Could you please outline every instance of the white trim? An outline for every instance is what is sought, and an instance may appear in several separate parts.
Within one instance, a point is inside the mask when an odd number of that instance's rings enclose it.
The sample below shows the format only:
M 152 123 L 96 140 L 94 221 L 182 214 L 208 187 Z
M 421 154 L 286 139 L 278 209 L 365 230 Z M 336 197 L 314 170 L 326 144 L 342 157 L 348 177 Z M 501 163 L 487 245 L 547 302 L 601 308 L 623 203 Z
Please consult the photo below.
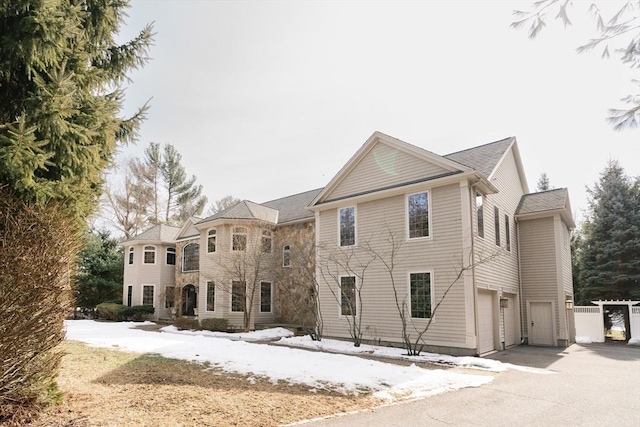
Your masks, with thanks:
M 215 308 L 217 300 L 216 295 L 216 285 L 215 281 L 211 280 L 212 281 L 206 281 L 205 285 L 206 287 L 205 292 L 204 311 L 207 312 L 215 312 Z M 214 303 L 213 310 L 208 310 L 208 304 L 209 286 L 210 282 L 212 284 L 214 293 Z
M 475 190 L 474 205 L 474 209 L 475 225 L 474 223 L 476 229 L 474 235 L 483 240 L 484 240 L 486 235 L 486 209 L 485 211 L 486 204 L 485 195 Z M 479 222 L 478 207 L 477 202 L 479 196 L 482 201 L 483 216 L 482 237 L 479 232 L 480 231 Z
M 342 319 L 346 317 L 353 317 L 353 316 L 357 317 L 360 310 L 359 304 L 359 300 L 358 277 L 354 275 L 344 274 L 346 275 L 338 275 L 338 287 L 337 291 L 339 296 L 338 305 L 338 318 Z M 356 312 L 354 316 L 354 313 L 345 315 L 342 314 L 342 277 L 354 277 L 355 303 L 355 308 Z
M 157 246 L 155 245 L 144 245 L 143 247 L 142 262 L 143 265 L 156 265 L 157 263 Z M 145 259 L 147 251 L 148 252 L 153 252 L 154 256 L 153 254 L 154 262 L 152 263 L 147 263 Z M 153 250 L 152 251 L 147 249 L 148 248 L 153 248 Z
M 425 189 L 425 190 L 412 193 L 405 194 L 405 200 L 404 204 L 405 212 L 405 238 L 407 242 L 433 240 L 433 236 L 432 207 L 432 194 L 431 189 Z M 410 196 L 427 193 L 428 227 L 428 236 L 410 238 L 409 219 L 409 198 Z
M 195 272 L 199 271 L 199 260 L 198 263 L 198 268 L 194 270 L 185 270 L 185 248 L 186 248 L 191 245 L 198 245 L 198 257 L 199 259 L 200 247 L 200 243 L 195 241 L 193 242 L 188 243 L 182 247 L 181 254 L 181 272 L 184 273 L 188 273 Z
M 177 249 L 174 245 L 173 247 L 166 247 L 165 249 L 164 264 L 168 266 L 172 266 L 175 267 L 177 260 Z M 174 264 L 169 264 L 167 261 L 168 254 L 170 253 L 169 250 L 172 249 L 173 249 L 174 259 Z
M 133 245 L 129 248 L 129 249 L 127 253 L 127 264 L 125 265 L 134 265 L 135 261 L 135 249 Z
M 423 270 L 406 271 L 407 289 L 407 295 L 409 314 L 409 319 L 412 321 L 427 321 L 433 317 L 434 301 L 435 294 L 434 277 L 434 273 L 432 269 L 427 269 Z M 412 316 L 411 295 L 411 274 L 422 274 L 424 273 L 429 274 L 430 284 L 430 317 L 425 317 L 425 318 Z
M 259 306 L 260 304 L 259 313 L 273 313 L 273 282 L 271 281 L 260 281 L 260 299 Z M 269 306 L 270 310 L 268 311 L 263 311 L 262 308 L 262 284 L 266 284 L 268 283 L 270 287 L 270 297 Z
M 157 298 L 156 291 L 156 285 L 154 284 L 142 284 L 141 287 L 140 295 L 141 295 L 140 305 L 147 305 L 145 304 L 144 303 L 144 292 L 145 286 L 149 286 L 153 287 L 153 301 L 152 305 L 155 309 L 156 305 L 156 296 Z
M 123 302 L 126 307 L 127 306 L 133 306 L 133 299 L 134 301 L 133 292 L 134 286 L 133 284 L 129 284 L 125 286 L 127 286 L 127 290 L 126 297 L 124 297 L 123 296 L 123 300 L 126 298 L 127 298 L 126 304 L 124 300 Z M 128 298 L 129 296 L 129 291 L 128 293 L 129 288 L 131 288 L 131 297 L 130 301 Z
M 357 205 L 351 205 L 347 206 L 342 206 L 337 209 L 337 246 L 341 248 L 350 248 L 357 247 L 358 243 L 358 224 Z M 349 245 L 341 246 L 341 211 L 344 209 L 353 208 L 354 224 L 354 245 Z
M 208 229 L 205 236 L 206 238 L 206 253 L 208 254 L 212 254 L 217 252 L 217 248 L 218 244 L 217 240 L 217 228 L 213 227 L 213 228 Z M 209 251 L 209 240 L 212 236 L 213 237 L 215 242 L 214 246 L 215 246 L 213 251 Z M 214 234 L 210 234 L 213 230 Z
M 248 233 L 249 235 L 248 228 L 248 227 L 243 225 L 241 226 L 236 226 L 232 225 L 231 228 L 231 237 L 230 246 L 231 252 L 246 252 L 249 240 Z M 233 248 L 233 239 L 236 234 L 240 236 L 240 235 L 244 235 L 245 237 L 245 248 L 244 250 L 236 249 Z M 244 232 L 238 232 L 234 231 L 238 228 L 241 228 L 245 230 Z

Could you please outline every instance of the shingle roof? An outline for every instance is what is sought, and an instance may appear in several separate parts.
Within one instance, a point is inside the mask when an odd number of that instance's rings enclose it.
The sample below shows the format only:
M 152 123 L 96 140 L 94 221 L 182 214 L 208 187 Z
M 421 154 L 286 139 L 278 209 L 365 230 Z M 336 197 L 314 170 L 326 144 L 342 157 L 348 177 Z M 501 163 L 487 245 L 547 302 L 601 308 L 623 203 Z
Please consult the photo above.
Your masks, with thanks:
M 521 215 L 541 212 L 565 209 L 567 205 L 568 195 L 568 190 L 565 188 L 561 188 L 542 192 L 532 193 L 523 195 L 516 210 L 516 215 Z
M 176 227 L 164 224 L 159 224 L 124 242 L 123 243 L 134 241 L 160 241 L 169 243 L 174 241 L 181 227 Z
M 489 177 L 506 151 L 514 141 L 513 136 L 508 138 L 476 147 L 445 155 L 442 157 L 455 161 L 478 171 L 485 177 Z
M 205 222 L 218 219 L 257 219 L 274 223 L 277 221 L 278 216 L 278 212 L 272 208 L 260 205 L 250 201 L 244 200 L 231 207 L 206 218 L 198 222 Z
M 312 218 L 315 213 L 307 209 L 307 207 L 322 190 L 323 188 L 316 189 L 263 203 L 261 204 L 279 211 L 278 224 L 308 218 Z

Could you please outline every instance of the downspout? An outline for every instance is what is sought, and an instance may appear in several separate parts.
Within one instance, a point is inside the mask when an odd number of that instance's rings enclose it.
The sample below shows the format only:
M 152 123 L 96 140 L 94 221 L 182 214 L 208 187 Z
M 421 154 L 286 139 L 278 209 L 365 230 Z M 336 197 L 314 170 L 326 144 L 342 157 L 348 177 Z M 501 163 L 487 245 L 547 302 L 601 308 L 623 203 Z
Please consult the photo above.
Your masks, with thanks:
M 523 317 L 524 311 L 522 302 L 523 294 L 522 284 L 521 263 L 521 251 L 519 235 L 519 222 L 514 214 L 514 220 L 516 224 L 516 232 L 518 257 L 518 269 L 519 291 L 518 302 L 519 306 L 519 310 L 521 339 L 520 344 L 524 344 L 524 327 L 523 327 L 525 319 Z
M 471 269 L 473 285 L 473 292 L 474 314 L 474 324 L 476 340 L 476 354 L 479 355 L 479 343 L 478 339 L 479 335 L 478 314 L 477 293 L 477 286 L 475 270 L 475 237 L 473 233 L 473 229 L 474 221 L 473 215 L 470 215 L 471 246 Z M 470 198 L 469 202 L 470 206 L 473 206 L 473 202 L 475 198 L 476 193 L 475 188 L 477 186 L 477 182 L 471 185 Z M 477 212 L 477 206 L 476 208 L 476 214 Z

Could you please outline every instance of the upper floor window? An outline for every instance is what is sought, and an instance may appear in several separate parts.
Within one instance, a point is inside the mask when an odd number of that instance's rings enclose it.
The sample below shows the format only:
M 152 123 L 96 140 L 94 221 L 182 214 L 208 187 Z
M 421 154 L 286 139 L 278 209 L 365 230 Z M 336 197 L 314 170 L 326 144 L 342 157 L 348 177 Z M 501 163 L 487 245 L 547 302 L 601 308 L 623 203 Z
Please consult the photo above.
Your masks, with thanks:
M 146 264 L 155 264 L 156 248 L 155 246 L 145 246 L 144 248 L 144 252 L 143 263 Z
M 232 244 L 232 251 L 245 251 L 247 243 L 247 231 L 245 227 L 233 227 Z
M 356 237 L 355 211 L 355 207 L 348 207 L 339 209 L 339 224 L 340 246 L 351 246 L 355 245 Z
M 262 251 L 265 253 L 271 253 L 272 251 L 272 235 L 271 231 L 267 230 L 263 230 L 262 233 Z
M 217 234 L 216 229 L 213 229 L 208 231 L 207 244 L 207 252 L 210 253 L 214 253 L 216 252 L 217 242 Z
M 170 247 L 166 249 L 166 264 L 169 265 L 175 265 L 176 261 L 176 248 Z
M 290 267 L 291 263 L 290 252 L 290 245 L 284 245 L 283 248 L 283 267 Z
M 134 263 L 134 247 L 132 247 L 129 249 L 128 258 L 128 264 L 131 265 Z
M 505 228 L 505 238 L 507 252 L 511 250 L 511 244 L 510 227 L 509 216 L 505 214 L 504 218 Z
M 496 206 L 494 209 L 495 232 L 495 242 L 497 246 L 500 246 L 501 242 L 500 231 L 500 223 L 499 208 Z
M 411 318 L 431 318 L 431 303 L 432 299 L 431 290 L 431 273 L 425 272 L 419 273 L 411 273 L 409 278 L 411 311 Z
M 182 270 L 183 272 L 194 271 L 199 271 L 199 243 L 190 243 L 185 245 L 183 249 L 183 259 Z
M 423 192 L 421 193 L 412 194 L 407 197 L 408 221 L 408 232 L 410 240 L 411 239 L 415 238 L 430 237 L 429 221 L 429 192 Z
M 479 237 L 484 238 L 484 223 L 483 212 L 484 196 L 480 195 L 481 194 L 476 194 L 476 207 L 477 229 L 477 233 Z

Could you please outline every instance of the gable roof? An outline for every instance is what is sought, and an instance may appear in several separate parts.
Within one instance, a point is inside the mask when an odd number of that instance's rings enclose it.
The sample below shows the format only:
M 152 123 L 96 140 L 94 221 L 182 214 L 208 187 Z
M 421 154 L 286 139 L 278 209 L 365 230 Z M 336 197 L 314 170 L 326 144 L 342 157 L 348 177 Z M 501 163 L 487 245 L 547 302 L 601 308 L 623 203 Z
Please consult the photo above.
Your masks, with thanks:
M 306 208 L 313 200 L 324 188 L 320 188 L 262 203 L 262 205 L 279 211 L 278 220 L 278 224 L 290 222 L 314 217 L 314 212 Z
M 227 219 L 245 219 L 249 220 L 254 219 L 265 221 L 273 223 L 277 223 L 278 219 L 278 211 L 269 207 L 260 205 L 247 200 L 243 200 L 235 205 L 202 220 L 197 223 L 200 224 L 214 220 Z
M 567 188 L 561 188 L 541 192 L 526 194 L 522 196 L 515 213 L 516 217 L 538 214 L 548 212 L 560 212 L 564 217 L 570 227 L 575 227 L 572 216 Z
M 515 137 L 510 137 L 490 143 L 468 149 L 448 154 L 443 157 L 457 162 L 479 172 L 483 175 L 488 178 L 499 163 L 509 148 L 515 141 Z
M 192 239 L 199 236 L 199 232 L 195 229 L 194 225 L 202 219 L 198 217 L 190 217 L 183 223 L 175 237 L 175 241 L 181 240 Z
M 175 239 L 177 235 L 180 230 L 180 227 L 176 227 L 164 224 L 159 224 L 126 241 L 122 242 L 122 244 L 137 241 L 154 241 L 159 242 L 172 243 Z

